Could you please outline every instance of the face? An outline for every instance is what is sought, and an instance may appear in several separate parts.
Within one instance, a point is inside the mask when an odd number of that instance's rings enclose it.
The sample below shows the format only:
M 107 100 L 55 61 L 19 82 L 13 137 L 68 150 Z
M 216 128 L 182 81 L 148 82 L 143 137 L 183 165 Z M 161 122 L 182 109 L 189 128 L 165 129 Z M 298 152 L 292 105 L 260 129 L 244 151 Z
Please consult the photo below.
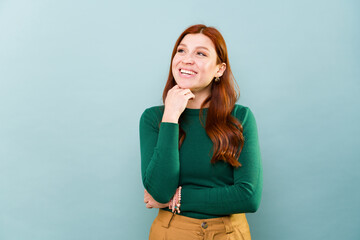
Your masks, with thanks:
M 194 93 L 203 91 L 210 93 L 212 80 L 216 77 L 220 77 L 225 69 L 224 70 L 225 64 L 216 64 L 217 56 L 214 44 L 206 35 L 200 33 L 196 34 L 188 34 L 183 38 L 178 47 L 172 62 L 172 73 L 177 84 L 182 88 L 188 88 Z

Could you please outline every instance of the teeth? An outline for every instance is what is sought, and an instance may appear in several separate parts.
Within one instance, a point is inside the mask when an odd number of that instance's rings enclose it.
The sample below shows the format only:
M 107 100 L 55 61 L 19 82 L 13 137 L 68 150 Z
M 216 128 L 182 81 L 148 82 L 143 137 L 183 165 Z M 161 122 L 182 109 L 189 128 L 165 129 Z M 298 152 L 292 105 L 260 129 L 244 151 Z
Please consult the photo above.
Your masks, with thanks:
M 182 69 L 180 70 L 182 74 L 183 73 L 192 75 L 197 74 L 195 72 Z

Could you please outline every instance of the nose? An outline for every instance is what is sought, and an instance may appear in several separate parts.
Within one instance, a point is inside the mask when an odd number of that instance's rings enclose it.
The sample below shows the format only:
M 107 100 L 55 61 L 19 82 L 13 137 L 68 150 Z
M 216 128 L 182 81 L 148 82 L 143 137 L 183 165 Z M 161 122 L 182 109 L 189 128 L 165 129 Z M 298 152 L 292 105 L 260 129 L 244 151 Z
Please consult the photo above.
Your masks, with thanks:
M 184 64 L 193 64 L 194 63 L 193 56 L 192 58 L 191 54 L 186 54 L 188 55 L 183 56 L 182 61 Z

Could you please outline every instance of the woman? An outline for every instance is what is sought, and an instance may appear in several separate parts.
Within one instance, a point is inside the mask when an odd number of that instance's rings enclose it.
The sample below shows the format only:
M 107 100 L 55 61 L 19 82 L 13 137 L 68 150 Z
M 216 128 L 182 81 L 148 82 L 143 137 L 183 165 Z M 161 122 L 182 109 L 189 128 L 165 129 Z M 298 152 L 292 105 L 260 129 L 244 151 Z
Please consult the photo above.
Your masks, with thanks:
M 163 94 L 164 106 L 157 106 L 146 109 L 140 118 L 140 137 L 142 180 L 145 188 L 144 199 L 147 208 L 159 208 L 159 212 L 151 227 L 149 239 L 251 239 L 249 227 L 244 213 L 257 211 L 261 200 L 262 184 L 262 169 L 256 122 L 254 116 L 248 107 L 237 104 L 238 95 L 234 88 L 235 82 L 230 68 L 226 45 L 222 36 L 215 28 L 202 25 L 194 25 L 185 30 L 180 36 L 174 46 L 168 79 Z

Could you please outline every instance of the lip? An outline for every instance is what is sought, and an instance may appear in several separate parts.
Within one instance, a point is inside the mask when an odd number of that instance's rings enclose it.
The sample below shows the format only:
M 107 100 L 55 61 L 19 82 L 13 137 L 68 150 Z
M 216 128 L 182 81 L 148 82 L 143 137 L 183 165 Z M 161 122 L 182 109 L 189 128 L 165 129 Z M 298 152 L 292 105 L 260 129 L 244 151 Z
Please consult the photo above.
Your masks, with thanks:
M 197 74 L 197 72 L 193 70 L 190 69 L 180 68 L 179 67 L 178 72 L 179 76 L 182 78 L 194 78 Z M 192 75 L 184 74 L 181 73 L 181 69 L 194 72 L 196 73 Z
M 184 68 L 180 67 L 178 70 L 180 73 L 181 69 L 188 71 L 196 72 L 194 73 L 197 74 L 198 72 L 192 69 Z

